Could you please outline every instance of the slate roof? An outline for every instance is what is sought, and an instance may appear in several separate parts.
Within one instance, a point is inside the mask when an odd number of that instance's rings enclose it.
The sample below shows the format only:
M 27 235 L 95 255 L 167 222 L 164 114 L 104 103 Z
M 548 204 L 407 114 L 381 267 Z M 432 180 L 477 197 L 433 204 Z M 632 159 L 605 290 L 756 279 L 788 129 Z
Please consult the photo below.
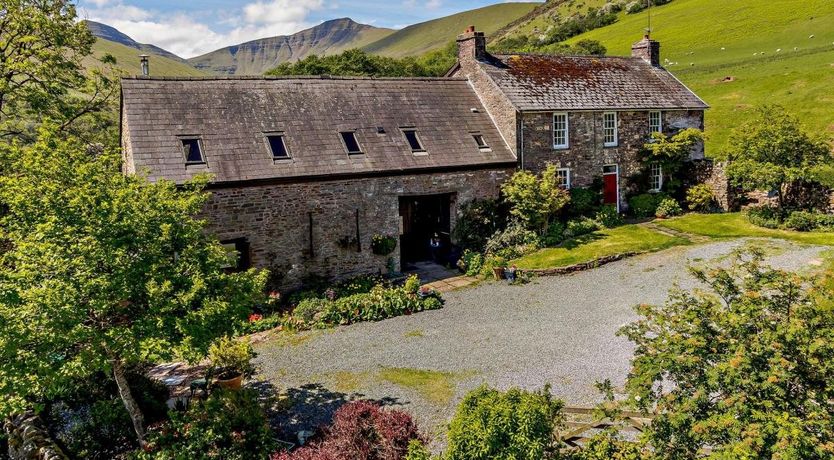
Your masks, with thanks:
M 521 111 L 577 110 L 686 109 L 704 110 L 708 105 L 665 69 L 654 67 L 638 57 L 553 56 L 548 55 L 517 54 L 492 56 L 488 61 L 479 63 L 516 108 Z
M 515 163 L 515 157 L 504 141 L 469 83 L 463 79 L 387 79 L 308 77 L 276 78 L 263 77 L 161 78 L 135 77 L 122 79 L 123 138 L 137 172 L 147 171 L 151 180 L 162 178 L 182 182 L 201 172 L 213 173 L 215 182 L 229 182 L 374 173 L 381 174 L 414 170 L 510 165 Z M 185 165 L 181 139 L 185 136 L 200 136 L 206 165 Z M 292 160 L 273 161 L 264 136 L 267 132 L 283 132 Z M 344 148 L 339 131 L 356 131 L 363 155 L 349 156 Z M 414 155 L 401 131 L 403 127 L 415 128 L 427 154 Z M 481 151 L 473 137 L 474 132 L 482 134 L 492 151 Z

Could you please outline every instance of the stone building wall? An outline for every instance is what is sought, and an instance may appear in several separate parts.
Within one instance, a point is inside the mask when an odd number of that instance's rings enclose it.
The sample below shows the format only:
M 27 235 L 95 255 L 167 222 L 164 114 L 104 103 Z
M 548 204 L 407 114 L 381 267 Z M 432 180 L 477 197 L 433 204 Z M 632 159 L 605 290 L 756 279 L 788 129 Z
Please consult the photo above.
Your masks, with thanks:
M 400 256 L 399 247 L 389 256 L 374 255 L 371 250 L 371 239 L 374 234 L 396 236 L 400 235 L 399 196 L 429 195 L 452 193 L 451 216 L 453 229 L 457 211 L 461 205 L 474 199 L 495 198 L 499 192 L 499 185 L 514 172 L 511 168 L 421 174 L 214 189 L 204 212 L 209 228 L 221 241 L 245 238 L 249 245 L 249 256 L 253 266 L 268 267 L 286 274 L 283 283 L 283 288 L 297 288 L 305 275 L 314 274 L 337 278 L 344 278 L 361 274 L 386 272 L 388 256 L 393 258 L 399 267 Z M 341 238 L 353 238 L 356 234 L 356 213 L 358 209 L 361 252 L 354 247 L 344 248 L 338 243 Z M 312 246 L 310 238 L 310 220 L 312 216 Z
M 715 162 L 708 159 L 692 161 L 687 168 L 683 169 L 683 184 L 685 189 L 698 184 L 706 184 L 711 188 L 718 207 L 725 211 L 734 211 L 740 208 L 741 193 L 737 188 L 730 185 L 726 172 L 726 168 L 727 164 L 723 162 Z
M 550 163 L 562 168 L 570 168 L 572 187 L 589 187 L 596 177 L 601 177 L 604 165 L 619 164 L 621 204 L 625 204 L 629 177 L 639 173 L 642 167 L 638 154 L 650 136 L 649 111 L 618 111 L 618 146 L 605 148 L 603 140 L 603 111 L 587 112 L 569 112 L 568 117 L 569 148 L 563 149 L 553 149 L 553 112 L 522 113 L 522 146 L 518 156 L 523 168 L 536 172 L 543 170 Z M 680 129 L 691 127 L 703 130 L 703 111 L 666 111 L 662 116 L 664 131 L 668 136 Z M 692 159 L 704 158 L 703 144 L 693 148 Z

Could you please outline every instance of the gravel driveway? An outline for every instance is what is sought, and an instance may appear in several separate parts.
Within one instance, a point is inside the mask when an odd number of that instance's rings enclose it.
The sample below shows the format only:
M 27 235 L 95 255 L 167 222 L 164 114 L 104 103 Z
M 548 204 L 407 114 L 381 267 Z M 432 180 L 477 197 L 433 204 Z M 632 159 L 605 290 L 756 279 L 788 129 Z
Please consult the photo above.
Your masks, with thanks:
M 629 342 L 614 335 L 619 327 L 636 319 L 631 307 L 640 303 L 662 303 L 675 283 L 689 289 L 696 283 L 687 273 L 687 265 L 723 263 L 732 250 L 749 244 L 765 244 L 771 265 L 790 270 L 810 270 L 822 251 L 829 248 L 796 245 L 776 240 L 735 240 L 677 248 L 629 259 L 570 276 L 539 278 L 524 286 L 486 283 L 446 294 L 444 309 L 376 322 L 302 334 L 291 339 L 270 340 L 256 346 L 263 383 L 289 393 L 293 408 L 278 421 L 286 436 L 326 421 L 334 409 L 348 399 L 375 399 L 410 411 L 423 429 L 434 431 L 452 416 L 456 403 L 469 390 L 483 383 L 503 389 L 514 386 L 535 390 L 550 382 L 554 394 L 572 406 L 591 406 L 599 400 L 593 382 L 609 378 L 620 389 L 627 375 L 632 349 Z M 438 371 L 453 390 L 447 399 L 427 397 L 420 390 L 380 377 L 381 370 L 399 368 Z

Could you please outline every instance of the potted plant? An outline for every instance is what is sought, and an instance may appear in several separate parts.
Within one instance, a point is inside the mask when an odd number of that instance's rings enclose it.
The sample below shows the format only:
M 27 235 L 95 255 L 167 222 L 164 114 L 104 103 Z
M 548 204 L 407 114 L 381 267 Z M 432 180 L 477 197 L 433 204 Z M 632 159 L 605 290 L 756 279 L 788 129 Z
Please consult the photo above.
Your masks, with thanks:
M 504 279 L 505 273 L 505 268 L 507 264 L 507 260 L 503 257 L 497 256 L 488 256 L 486 264 L 492 268 L 494 279 L 499 280 Z
M 241 388 L 243 379 L 252 375 L 255 369 L 251 361 L 255 354 L 248 340 L 236 340 L 230 337 L 224 337 L 215 342 L 209 349 L 208 357 L 211 363 L 211 372 L 217 385 L 225 389 L 236 390 Z
M 510 267 L 505 271 L 506 279 L 511 283 L 515 282 L 516 279 L 517 267 L 516 265 L 513 265 Z

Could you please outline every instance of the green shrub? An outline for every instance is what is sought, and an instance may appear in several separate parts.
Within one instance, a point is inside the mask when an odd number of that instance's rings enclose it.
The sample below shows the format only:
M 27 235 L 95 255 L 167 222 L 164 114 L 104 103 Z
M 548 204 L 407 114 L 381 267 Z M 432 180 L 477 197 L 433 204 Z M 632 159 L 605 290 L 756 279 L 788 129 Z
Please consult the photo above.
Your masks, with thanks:
M 628 201 L 630 212 L 636 217 L 640 218 L 653 217 L 656 215 L 657 208 L 662 201 L 668 197 L 668 195 L 661 193 L 645 193 L 631 197 Z
M 575 219 L 568 222 L 564 235 L 565 239 L 575 238 L 584 235 L 592 233 L 600 229 L 600 224 L 596 221 L 586 217 Z
M 783 219 L 780 212 L 777 208 L 768 206 L 760 206 L 756 207 L 750 207 L 745 212 L 749 222 L 754 225 L 761 227 L 773 229 L 779 228 Z
M 421 286 L 421 281 L 417 275 L 410 275 L 406 280 L 403 286 L 404 291 L 408 294 L 414 294 L 414 295 L 418 294 Z
M 391 254 L 396 248 L 397 244 L 397 238 L 392 236 L 382 235 L 373 235 L 371 243 L 371 247 L 373 254 L 384 256 Z
M 711 187 L 706 184 L 698 184 L 688 189 L 686 193 L 686 201 L 688 205 L 688 209 L 691 211 L 704 213 L 709 212 L 715 207 L 715 198 Z
M 459 267 L 464 271 L 467 276 L 477 276 L 481 271 L 483 264 L 483 254 L 466 249 L 465 249 L 459 263 Z
M 408 446 L 408 449 L 404 460 L 432 460 L 432 456 L 431 453 L 425 445 L 424 443 L 419 440 L 411 440 Z
M 489 277 L 493 276 L 493 268 L 503 268 L 507 267 L 508 263 L 507 258 L 497 255 L 487 255 L 484 261 L 481 273 L 482 276 Z
M 622 225 L 623 221 L 622 217 L 618 211 L 616 205 L 612 204 L 606 204 L 600 208 L 594 219 L 600 226 L 607 228 L 614 228 Z
M 680 205 L 675 199 L 671 198 L 667 198 L 660 202 L 655 212 L 655 216 L 659 218 L 665 218 L 677 216 L 681 215 L 683 212 Z
M 540 460 L 551 455 L 555 447 L 555 429 L 561 422 L 562 401 L 552 399 L 547 385 L 541 392 L 529 392 L 518 389 L 502 392 L 485 387 L 481 387 L 469 393 L 458 406 L 456 414 L 450 423 L 448 435 L 448 450 L 445 456 L 446 460 L 480 460 L 495 459 Z
M 785 227 L 792 230 L 801 231 L 805 232 L 814 230 L 818 228 L 819 224 L 818 214 L 805 211 L 794 211 L 785 219 L 784 224 Z
M 211 363 L 211 367 L 221 375 L 225 374 L 231 376 L 239 374 L 248 377 L 254 374 L 255 369 L 250 360 L 256 356 L 254 351 L 248 340 L 239 340 L 228 337 L 223 337 L 212 344 L 208 351 L 208 358 Z
M 538 236 L 534 231 L 526 229 L 521 223 L 513 222 L 505 230 L 497 232 L 488 241 L 486 245 L 486 250 L 487 254 L 497 255 L 509 259 L 517 258 L 536 250 L 540 247 L 540 241 Z
M 558 221 L 554 221 L 549 225 L 548 229 L 543 238 L 543 243 L 545 247 L 553 247 L 559 245 L 565 239 L 564 234 L 566 227 L 562 222 Z
M 526 228 L 534 231 L 538 234 L 542 234 L 546 231 L 549 224 L 570 201 L 570 196 L 568 192 L 559 187 L 557 178 L 558 168 L 551 164 L 538 176 L 528 171 L 518 171 L 509 179 L 502 184 L 501 189 L 506 201 L 510 207 L 509 213 Z
M 313 323 L 318 319 L 318 315 L 326 309 L 329 303 L 328 299 L 318 298 L 310 298 L 302 301 L 296 306 L 292 313 L 295 316 L 304 322 L 309 324 Z
M 463 205 L 453 230 L 453 238 L 462 248 L 471 250 L 475 252 L 483 252 L 489 238 L 506 225 L 506 211 L 497 200 L 476 200 Z
M 144 451 L 137 451 L 135 458 L 141 460 L 196 459 L 214 458 L 228 460 L 245 460 L 266 458 L 276 445 L 266 416 L 258 401 L 258 393 L 254 390 L 244 389 L 237 391 L 215 390 L 206 401 L 193 400 L 190 409 L 184 412 L 171 412 L 171 422 L 157 427 L 148 434 L 148 448 Z
M 567 207 L 567 212 L 569 216 L 574 217 L 584 216 L 591 217 L 595 214 L 600 207 L 602 199 L 601 194 L 597 191 L 586 188 L 572 188 L 570 191 L 570 201 Z

